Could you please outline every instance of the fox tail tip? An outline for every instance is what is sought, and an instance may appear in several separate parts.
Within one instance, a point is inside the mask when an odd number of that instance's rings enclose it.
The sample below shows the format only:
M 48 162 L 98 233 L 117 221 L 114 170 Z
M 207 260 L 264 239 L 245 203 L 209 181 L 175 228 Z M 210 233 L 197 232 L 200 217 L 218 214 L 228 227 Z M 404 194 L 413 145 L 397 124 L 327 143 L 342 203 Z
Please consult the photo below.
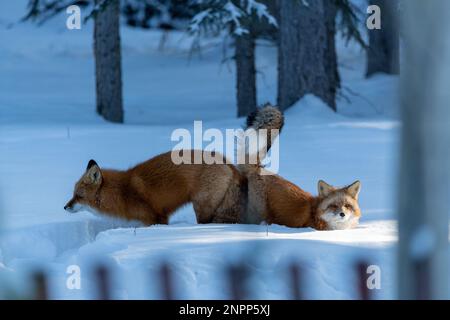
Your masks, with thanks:
M 281 131 L 284 125 L 284 117 L 283 113 L 279 109 L 279 108 L 275 106 L 270 103 L 266 103 L 266 104 L 259 108 L 255 111 L 250 114 L 247 118 L 247 129 L 252 128 L 256 130 L 263 129 L 271 130 L 272 129 L 276 129 Z

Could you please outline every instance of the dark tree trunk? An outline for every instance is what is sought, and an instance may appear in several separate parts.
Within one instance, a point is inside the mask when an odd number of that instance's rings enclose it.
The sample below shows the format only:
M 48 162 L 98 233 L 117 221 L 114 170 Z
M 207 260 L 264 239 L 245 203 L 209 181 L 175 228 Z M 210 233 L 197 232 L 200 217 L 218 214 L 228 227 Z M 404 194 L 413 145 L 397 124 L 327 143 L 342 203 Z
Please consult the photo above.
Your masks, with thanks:
M 237 74 L 237 93 L 238 117 L 246 116 L 257 109 L 257 82 L 255 57 L 256 39 L 261 38 L 276 42 L 278 32 L 277 28 L 269 23 L 266 19 L 261 19 L 255 16 L 244 23 L 249 33 L 236 38 L 235 47 L 235 54 Z M 270 13 L 275 17 L 277 16 L 277 0 L 260 0 L 267 6 Z
M 320 98 L 334 110 L 336 110 L 336 93 L 340 85 L 335 46 L 335 23 L 336 9 L 333 1 L 325 0 L 318 0 L 305 2 L 301 1 L 290 1 L 278 0 L 279 14 L 279 45 L 278 78 L 278 103 L 282 111 L 290 107 L 307 94 L 314 94 Z
M 255 55 L 255 40 L 251 34 L 247 34 L 236 37 L 235 46 L 235 52 L 237 80 L 237 95 L 238 117 L 246 116 L 256 110 L 257 106 L 256 76 Z
M 113 0 L 102 10 L 100 10 L 95 18 L 94 29 L 94 44 L 96 75 L 96 100 L 97 112 L 107 120 L 112 122 L 123 123 L 122 89 L 121 68 L 121 52 L 119 22 L 119 12 L 120 0 Z
M 326 56 L 325 59 L 325 66 L 326 72 L 329 72 L 328 76 L 328 83 L 329 87 L 327 91 L 330 97 L 329 102 L 330 107 L 335 111 L 337 111 L 336 102 L 336 95 L 341 86 L 340 76 L 338 69 L 338 61 L 336 49 L 336 44 L 335 40 L 336 34 L 336 22 L 337 8 L 333 1 L 325 0 L 325 10 L 327 37 L 327 47 L 325 51 Z M 323 100 L 327 101 L 326 99 Z
M 398 0 L 370 0 L 370 4 L 379 6 L 381 10 L 381 29 L 369 30 L 369 47 L 367 53 L 367 78 L 376 73 L 399 74 L 399 26 L 397 12 Z
M 252 21 L 252 31 L 255 37 L 265 39 L 271 41 L 276 42 L 278 38 L 278 28 L 270 23 L 267 19 L 264 18 L 262 19 L 255 17 Z M 277 0 L 259 0 L 259 2 L 267 6 L 268 11 L 278 22 Z

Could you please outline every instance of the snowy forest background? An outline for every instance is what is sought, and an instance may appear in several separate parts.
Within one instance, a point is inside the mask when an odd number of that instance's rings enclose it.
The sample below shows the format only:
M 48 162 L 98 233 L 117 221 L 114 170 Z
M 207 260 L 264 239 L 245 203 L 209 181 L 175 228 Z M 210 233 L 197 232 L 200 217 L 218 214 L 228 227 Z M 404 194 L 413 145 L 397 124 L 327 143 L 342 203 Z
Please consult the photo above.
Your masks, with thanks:
M 292 299 L 292 280 L 286 271 L 293 262 L 301 264 L 304 278 L 302 297 L 309 299 L 359 299 L 356 264 L 362 261 L 378 266 L 382 272 L 381 287 L 371 292 L 372 299 L 397 299 L 397 263 L 399 206 L 397 181 L 400 157 L 401 112 L 399 107 L 400 39 L 405 37 L 399 30 L 398 17 L 403 15 L 403 4 L 395 0 L 73 0 L 18 0 L 0 4 L 0 38 L 4 44 L 0 51 L 0 253 L 0 297 L 33 297 L 33 274 L 39 269 L 49 278 L 48 296 L 53 299 L 98 299 L 94 268 L 100 264 L 108 267 L 112 274 L 112 299 L 161 299 L 161 264 L 167 265 L 176 279 L 175 298 L 194 299 L 228 299 L 232 296 L 226 267 L 243 263 L 250 272 L 247 298 L 262 299 Z M 280 175 L 315 194 L 317 181 L 322 179 L 338 187 L 361 179 L 361 225 L 355 230 L 320 232 L 310 229 L 292 229 L 281 226 L 197 225 L 191 205 L 183 208 L 172 217 L 168 226 L 142 227 L 136 223 L 95 216 L 86 212 L 70 215 L 62 210 L 87 162 L 93 157 L 102 167 L 125 169 L 172 148 L 171 133 L 176 128 L 192 128 L 194 120 L 203 120 L 203 128 L 241 128 L 245 116 L 267 101 L 277 104 L 285 113 L 286 125 L 280 138 Z M 369 4 L 379 5 L 382 13 L 382 29 L 368 30 L 366 24 Z M 71 4 L 81 7 L 81 29 L 70 30 L 66 24 L 73 11 L 65 12 Z M 81 289 L 69 289 L 66 282 L 71 265 L 81 268 Z
M 277 103 L 282 110 L 286 110 L 307 94 L 313 94 L 320 98 L 335 112 L 337 105 L 336 100 L 341 92 L 341 82 L 338 67 L 335 39 L 337 32 L 347 42 L 354 41 L 367 51 L 367 66 L 365 71 L 367 78 L 376 73 L 399 74 L 399 38 L 396 13 L 399 9 L 398 1 L 375 1 L 371 3 L 379 6 L 385 14 L 383 28 L 368 33 L 365 24 L 368 4 L 361 1 L 354 3 L 349 0 L 309 1 L 203 0 L 182 1 L 162 0 L 147 1 L 143 0 L 53 1 L 33 0 L 28 2 L 28 11 L 22 20 L 42 24 L 72 5 L 82 7 L 85 13 L 84 20 L 94 19 L 93 41 L 96 70 L 96 98 L 97 112 L 110 122 L 124 122 L 124 111 L 122 95 L 121 48 L 120 39 L 120 18 L 129 27 L 147 30 L 160 30 L 162 34 L 158 48 L 162 52 L 171 31 L 185 32 L 193 38 L 189 55 L 201 55 L 201 40 L 217 37 L 223 41 L 223 62 L 234 61 L 236 72 L 236 101 L 238 117 L 246 116 L 257 108 L 257 74 L 255 50 L 258 40 L 265 40 L 265 45 L 278 47 Z

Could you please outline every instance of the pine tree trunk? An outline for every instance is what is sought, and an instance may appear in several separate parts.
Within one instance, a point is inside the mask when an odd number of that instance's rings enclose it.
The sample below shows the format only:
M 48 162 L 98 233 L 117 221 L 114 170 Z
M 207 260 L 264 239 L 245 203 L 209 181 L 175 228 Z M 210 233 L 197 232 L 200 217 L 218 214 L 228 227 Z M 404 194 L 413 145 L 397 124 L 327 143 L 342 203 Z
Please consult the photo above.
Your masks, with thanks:
M 320 98 L 334 110 L 336 110 L 336 92 L 340 85 L 337 67 L 335 43 L 335 23 L 336 9 L 332 1 L 327 0 L 303 1 L 290 1 L 278 0 L 279 16 L 279 34 L 278 89 L 278 104 L 282 110 L 289 108 L 306 94 L 314 94 Z
M 328 97 L 329 95 L 328 102 L 329 106 L 335 111 L 337 111 L 336 100 L 336 96 L 337 92 L 341 87 L 341 82 L 339 73 L 338 68 L 338 62 L 335 39 L 336 35 L 336 22 L 337 8 L 334 1 L 324 0 L 325 11 L 325 15 L 327 38 L 327 46 L 325 51 L 326 55 L 325 60 L 325 70 L 330 74 L 327 74 L 328 79 L 327 84 L 329 86 L 327 90 L 325 87 Z M 327 98 L 323 100 L 327 102 Z
M 270 23 L 267 19 L 262 19 L 255 17 L 252 21 L 252 31 L 255 37 L 268 40 L 272 42 L 277 42 L 278 36 L 278 28 Z M 258 1 L 266 6 L 268 11 L 278 22 L 278 13 L 277 0 L 260 0 Z
M 398 74 L 400 69 L 399 64 L 399 33 L 398 18 L 396 13 L 398 4 L 398 0 L 370 0 L 370 4 L 379 6 L 381 10 L 381 29 L 369 30 L 369 47 L 367 51 L 367 78 L 376 73 Z
M 121 68 L 121 51 L 119 21 L 119 12 L 120 0 L 111 0 L 104 10 L 100 10 L 95 18 L 94 27 L 94 44 L 96 75 L 96 97 L 97 113 L 104 117 L 108 121 L 119 123 L 123 123 L 122 89 Z
M 235 46 L 235 52 L 237 80 L 237 95 L 238 117 L 248 116 L 247 115 L 256 110 L 257 106 L 256 76 L 255 55 L 255 40 L 251 34 L 247 34 L 236 37 Z

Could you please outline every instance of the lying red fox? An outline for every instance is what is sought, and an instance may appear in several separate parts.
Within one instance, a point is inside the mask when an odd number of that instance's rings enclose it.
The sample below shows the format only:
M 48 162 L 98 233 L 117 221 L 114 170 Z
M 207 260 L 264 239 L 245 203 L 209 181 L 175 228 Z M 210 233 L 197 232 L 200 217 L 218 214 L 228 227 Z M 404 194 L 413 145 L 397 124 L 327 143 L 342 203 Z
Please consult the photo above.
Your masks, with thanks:
M 361 214 L 358 202 L 358 196 L 361 185 L 359 181 L 355 182 L 351 185 L 343 188 L 335 188 L 320 180 L 318 184 L 319 196 L 314 196 L 288 181 L 277 175 L 259 175 L 259 172 L 255 172 L 253 177 L 248 179 L 249 189 L 249 196 L 252 190 L 259 190 L 256 196 L 250 197 L 248 201 L 249 205 L 253 204 L 263 214 L 259 214 L 254 210 L 246 209 L 250 216 L 249 221 L 257 222 L 264 221 L 270 224 L 276 224 L 285 225 L 291 227 L 310 227 L 320 230 L 339 230 L 357 227 Z M 259 168 L 258 171 L 265 169 Z
M 237 165 L 241 174 L 246 177 L 248 190 L 245 214 L 243 222 L 250 223 L 258 223 L 265 221 L 270 224 L 278 224 L 293 227 L 310 227 L 320 230 L 332 230 L 353 228 L 357 226 L 361 215 L 358 203 L 358 197 L 361 185 L 359 180 L 344 188 L 335 188 L 322 181 L 318 182 L 318 196 L 314 196 L 278 175 L 268 174 L 261 174 L 266 170 L 259 165 Z M 277 108 L 267 107 L 260 110 L 255 114 L 248 117 L 247 126 L 256 130 L 270 128 L 282 129 L 284 123 L 282 114 Z M 266 141 L 271 141 L 269 136 Z M 282 118 L 277 121 L 272 120 Z
M 184 164 L 176 165 L 172 162 L 171 153 L 167 152 L 125 171 L 102 169 L 91 159 L 86 171 L 76 184 L 73 197 L 63 208 L 71 213 L 84 209 L 131 220 L 138 220 L 147 225 L 158 224 L 167 224 L 169 216 L 183 205 L 192 202 L 198 223 L 258 223 L 262 221 L 294 227 L 311 227 L 321 230 L 329 230 L 353 228 L 357 225 L 361 214 L 358 204 L 358 196 L 360 189 L 360 183 L 356 182 L 345 188 L 337 189 L 320 180 L 319 185 L 319 195 L 315 197 L 277 175 L 261 175 L 261 165 L 201 164 Z M 282 113 L 276 108 L 267 105 L 249 117 L 247 122 L 248 128 L 259 129 L 282 129 L 284 121 Z M 192 158 L 204 151 L 188 150 Z

